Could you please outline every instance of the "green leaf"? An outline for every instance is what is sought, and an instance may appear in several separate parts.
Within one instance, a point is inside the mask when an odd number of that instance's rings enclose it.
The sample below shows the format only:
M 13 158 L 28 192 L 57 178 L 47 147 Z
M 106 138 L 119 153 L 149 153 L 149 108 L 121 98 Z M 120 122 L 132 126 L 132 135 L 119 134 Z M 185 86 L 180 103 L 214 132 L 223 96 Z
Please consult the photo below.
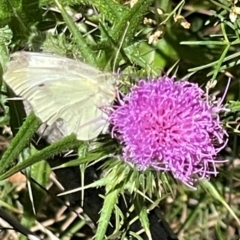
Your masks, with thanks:
M 143 238 L 139 236 L 139 234 L 132 231 L 131 232 L 130 230 L 129 235 L 134 237 L 131 239 L 143 240 Z
M 31 200 L 29 197 L 28 191 L 27 190 L 24 194 L 23 201 L 22 199 L 24 208 L 23 214 L 21 218 L 21 224 L 27 228 L 28 229 L 29 229 L 34 225 L 36 218 L 36 217 L 33 211 Z M 19 240 L 26 240 L 26 237 L 22 235 L 19 238 Z
M 42 16 L 42 10 L 39 6 L 39 1 L 37 0 L 31 1 L 33 0 L 7 0 L 8 12 L 11 13 L 11 17 L 9 23 L 10 28 L 13 32 L 13 42 L 18 41 L 16 42 L 20 42 L 23 40 L 27 40 L 30 34 L 32 26 L 36 24 L 36 22 L 40 21 Z
M 34 154 L 22 162 L 12 168 L 8 171 L 0 175 L 0 180 L 6 179 L 7 178 L 13 174 L 26 168 L 40 161 L 45 159 L 45 160 L 50 158 L 62 152 L 78 148 L 81 143 L 80 141 L 76 140 L 76 136 L 73 134 L 69 136 L 55 143 L 54 143 L 40 151 Z M 4 155 L 9 151 L 11 152 L 11 150 L 8 150 L 10 149 L 12 145 L 8 148 Z M 14 139 L 13 141 L 19 136 L 17 135 Z M 16 155 L 16 152 L 13 153 Z M 22 130 L 21 128 L 19 132 Z M 2 165 L 1 167 L 0 169 L 2 169 Z M 6 154 L 9 155 L 9 154 L 10 153 Z
M 8 46 L 11 41 L 12 37 L 12 33 L 11 29 L 7 26 L 0 28 L 0 60 L 0 64 L 2 69 L 1 70 L 0 75 L 2 75 L 5 69 L 6 63 L 9 59 L 9 55 Z
M 88 2 L 94 5 L 99 11 L 103 17 L 112 23 L 116 23 L 122 16 L 124 12 L 127 8 L 122 6 L 122 5 L 115 1 L 103 0 L 93 0 Z
M 12 141 L 10 145 L 2 157 L 0 167 L 0 174 L 3 174 L 6 170 L 13 163 L 20 153 L 30 141 L 33 135 L 40 125 L 41 123 L 39 119 L 38 119 L 33 113 L 29 115 L 17 134 Z
M 239 112 L 240 110 L 240 101 L 229 101 L 229 105 L 228 103 L 227 108 L 228 108 L 232 111 L 230 112 Z
M 54 170 L 68 167 L 79 166 L 81 164 L 91 163 L 93 161 L 101 158 L 105 156 L 105 153 L 103 152 L 98 152 L 96 153 L 87 153 L 89 154 L 85 157 L 83 157 L 73 160 L 69 161 L 58 166 L 53 168 Z
M 60 2 L 63 6 L 78 5 L 83 4 L 81 5 L 90 4 L 92 5 L 98 9 L 100 14 L 108 21 L 112 23 L 117 22 L 119 18 L 121 18 L 123 12 L 126 7 L 122 6 L 121 4 L 116 1 L 102 0 L 61 0 Z M 41 0 L 41 5 L 48 3 L 49 5 L 51 2 L 51 0 Z
M 125 8 L 117 22 L 110 28 L 105 21 L 102 21 L 100 26 L 102 41 L 95 46 L 96 49 L 104 49 L 103 53 L 98 61 L 101 68 L 103 68 L 108 71 L 111 70 L 110 66 L 105 67 L 105 63 L 114 58 L 119 51 L 121 56 L 125 61 L 129 62 L 128 56 L 124 53 L 125 49 L 124 48 L 131 44 L 133 40 L 137 30 L 142 23 L 144 15 L 149 11 L 149 7 L 153 2 L 153 0 L 140 0 L 131 8 Z M 120 61 L 121 59 L 116 60 Z
M 151 240 L 152 239 L 151 234 L 149 227 L 149 222 L 147 210 L 144 199 L 142 196 L 139 195 L 138 194 L 134 200 L 134 204 L 135 208 L 136 211 L 142 226 L 144 228 L 145 232 L 147 235 L 149 240 Z
M 20 9 L 22 0 L 1 0 L 0 3 L 0 21 L 2 26 L 3 26 L 9 21 L 12 16 L 14 16 L 14 12 L 13 9 Z
M 10 120 L 9 124 L 10 124 L 13 135 L 14 136 L 15 136 L 21 127 L 26 116 L 23 104 L 23 102 L 18 100 L 18 101 L 9 100 L 8 102 L 9 108 L 9 114 Z M 13 91 L 9 88 L 7 86 L 8 97 L 11 98 L 15 97 L 15 95 Z
M 121 37 L 125 31 L 127 24 L 128 21 L 129 23 L 129 27 L 125 37 L 124 45 L 122 46 L 126 46 L 131 42 L 132 42 L 134 35 L 136 32 L 136 30 L 142 22 L 143 18 L 144 15 L 148 12 L 150 7 L 154 1 L 152 0 L 139 0 L 132 8 L 127 11 L 125 11 L 119 20 L 120 20 L 109 34 L 115 42 L 118 42 Z
M 82 56 L 86 61 L 87 62 L 92 65 L 97 66 L 96 60 L 96 56 L 92 50 L 90 49 L 81 33 L 76 26 L 72 19 L 68 14 L 62 4 L 58 0 L 54 0 L 55 3 L 61 12 L 64 19 L 71 33 L 72 33 L 78 47 L 82 55 Z
M 212 197 L 220 202 L 229 212 L 232 216 L 237 222 L 240 226 L 240 221 L 239 219 L 232 208 L 230 207 L 221 194 L 219 193 L 217 188 L 212 184 L 208 181 L 207 180 L 203 180 L 202 182 L 201 180 L 201 184 Z
M 44 187 L 46 187 L 49 182 L 50 177 L 51 169 L 46 161 L 42 161 L 32 165 L 29 172 L 29 176 L 35 180 L 38 184 Z M 31 204 L 34 204 L 34 209 L 36 210 L 36 214 L 40 208 L 41 210 L 42 205 L 42 202 L 46 194 L 46 192 L 39 186 L 35 183 L 33 182 L 31 185 L 33 189 L 32 194 L 33 192 L 33 196 L 32 198 L 34 202 Z
M 102 208 L 100 217 L 96 233 L 95 238 L 95 240 L 103 240 L 105 236 L 107 228 L 109 224 L 110 220 L 115 204 L 117 203 L 118 195 L 122 189 L 122 188 L 119 187 L 118 189 L 117 186 L 114 190 L 113 188 L 111 192 L 110 190 L 107 195 L 106 195 L 104 199 L 104 203 Z

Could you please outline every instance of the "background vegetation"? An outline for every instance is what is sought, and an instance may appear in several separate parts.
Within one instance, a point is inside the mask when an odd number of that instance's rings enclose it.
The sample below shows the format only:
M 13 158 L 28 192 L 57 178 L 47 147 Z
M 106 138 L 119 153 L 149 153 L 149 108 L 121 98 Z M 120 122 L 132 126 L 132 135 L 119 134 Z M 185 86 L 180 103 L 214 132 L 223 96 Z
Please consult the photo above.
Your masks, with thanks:
M 110 135 L 102 135 L 95 143 L 93 152 L 88 144 L 79 142 L 70 136 L 50 145 L 46 143 L 46 137 L 42 137 L 43 143 L 34 135 L 40 123 L 30 115 L 25 122 L 25 112 L 22 104 L 7 101 L 6 87 L 1 81 L 1 145 L 2 157 L 0 167 L 0 206 L 10 213 L 15 215 L 19 222 L 43 239 L 89 239 L 96 234 L 96 239 L 103 239 L 105 235 L 110 239 L 140 239 L 145 237 L 141 233 L 146 231 L 145 239 L 151 239 L 150 226 L 147 213 L 152 209 L 159 209 L 159 220 L 163 217 L 180 239 L 239 239 L 240 234 L 239 207 L 240 192 L 239 137 L 239 102 L 240 92 L 239 85 L 240 3 L 236 0 L 191 0 L 187 1 L 133 0 L 126 1 L 116 0 L 1 0 L 0 5 L 0 54 L 1 72 L 4 73 L 11 53 L 21 50 L 38 52 L 42 51 L 82 60 L 103 70 L 119 74 L 123 86 L 122 91 L 127 93 L 130 84 L 135 83 L 138 79 L 166 74 L 175 75 L 177 79 L 188 79 L 192 82 L 197 82 L 206 91 L 219 97 L 223 96 L 229 77 L 231 81 L 225 101 L 230 112 L 221 116 L 229 135 L 228 146 L 220 153 L 219 159 L 228 159 L 227 163 L 219 164 L 219 176 L 210 180 L 197 183 L 195 192 L 165 173 L 140 172 L 127 166 L 116 158 L 120 148 Z M 94 218 L 86 205 L 83 212 L 80 206 L 85 192 L 85 204 L 92 198 L 95 202 L 94 192 L 101 195 L 103 202 L 100 221 L 96 224 L 99 217 Z M 5 229 L 6 223 L 0 219 L 0 224 L 5 228 L 0 233 L 1 239 L 27 239 L 24 235 L 12 230 Z M 90 193 L 83 191 L 70 195 L 67 199 L 71 207 L 66 206 L 64 198 L 55 196 L 64 190 L 71 190 L 84 185 L 91 189 Z M 135 211 L 142 227 L 142 231 L 131 227 L 135 221 L 130 214 Z M 124 198 L 128 204 L 124 211 L 120 206 Z M 88 179 L 92 170 L 96 176 L 94 184 L 92 178 Z M 109 231 L 108 223 L 111 218 L 114 223 Z M 71 154 L 65 154 L 70 149 L 76 150 Z M 57 182 L 56 175 L 61 183 Z

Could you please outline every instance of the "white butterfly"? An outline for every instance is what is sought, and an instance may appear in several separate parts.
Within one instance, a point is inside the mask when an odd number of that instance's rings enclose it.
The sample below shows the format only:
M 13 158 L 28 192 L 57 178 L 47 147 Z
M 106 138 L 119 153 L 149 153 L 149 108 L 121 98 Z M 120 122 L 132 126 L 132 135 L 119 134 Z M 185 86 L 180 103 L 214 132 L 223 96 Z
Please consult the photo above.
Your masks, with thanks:
M 105 73 L 85 63 L 67 58 L 49 54 L 28 52 L 17 52 L 12 55 L 12 59 L 7 66 L 7 70 L 2 78 L 16 94 L 22 97 L 30 103 L 37 117 L 44 123 L 51 125 L 58 120 L 62 120 L 64 124 L 62 131 L 64 136 L 68 136 L 72 133 L 76 133 L 78 140 L 90 140 L 98 136 L 101 132 L 105 132 L 109 124 L 106 112 L 102 109 L 109 106 L 114 101 L 116 93 L 115 89 L 116 79 L 109 73 Z

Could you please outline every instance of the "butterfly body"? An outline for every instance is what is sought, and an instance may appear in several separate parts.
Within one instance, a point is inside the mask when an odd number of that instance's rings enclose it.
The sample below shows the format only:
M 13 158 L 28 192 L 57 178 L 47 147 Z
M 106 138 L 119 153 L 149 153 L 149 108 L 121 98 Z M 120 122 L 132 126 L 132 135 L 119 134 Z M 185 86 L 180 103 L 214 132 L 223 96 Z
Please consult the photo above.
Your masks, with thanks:
M 110 106 L 115 98 L 115 78 L 109 73 L 105 73 L 85 63 L 63 57 L 41 53 L 17 52 L 12 55 L 12 59 L 7 66 L 7 70 L 3 77 L 4 80 L 15 93 L 17 95 L 22 97 L 30 103 L 36 115 L 44 123 L 51 125 L 58 120 L 63 120 L 64 124 L 62 131 L 65 136 L 76 133 L 78 140 L 90 140 L 96 137 L 108 127 L 107 115 L 103 108 Z

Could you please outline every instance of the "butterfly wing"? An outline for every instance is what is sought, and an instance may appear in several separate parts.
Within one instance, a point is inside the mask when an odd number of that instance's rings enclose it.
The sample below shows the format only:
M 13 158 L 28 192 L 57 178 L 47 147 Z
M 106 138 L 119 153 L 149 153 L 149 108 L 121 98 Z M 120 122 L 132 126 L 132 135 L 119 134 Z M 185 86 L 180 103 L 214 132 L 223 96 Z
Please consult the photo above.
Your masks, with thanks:
M 60 119 L 64 121 L 64 126 L 63 131 L 64 135 L 68 135 L 72 133 L 76 133 L 79 140 L 89 140 L 94 138 L 100 134 L 107 127 L 108 123 L 106 114 L 101 108 L 111 104 L 115 97 L 114 80 L 110 73 L 104 73 L 95 68 L 84 63 L 66 58 L 48 54 L 38 53 L 18 52 L 12 55 L 12 59 L 9 63 L 6 72 L 3 77 L 5 81 L 14 92 L 18 95 L 29 101 L 36 115 L 47 125 L 51 125 L 55 122 Z

